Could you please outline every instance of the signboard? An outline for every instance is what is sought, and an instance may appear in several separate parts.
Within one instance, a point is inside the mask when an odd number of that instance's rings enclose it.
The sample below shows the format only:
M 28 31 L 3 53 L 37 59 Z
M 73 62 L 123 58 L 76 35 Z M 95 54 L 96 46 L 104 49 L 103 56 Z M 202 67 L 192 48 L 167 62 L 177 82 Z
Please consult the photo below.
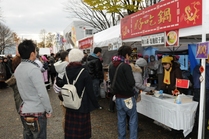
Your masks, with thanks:
M 198 59 L 207 59 L 208 57 L 208 50 L 209 42 L 203 42 L 205 43 L 201 43 L 197 44 L 196 57 Z
M 166 33 L 165 38 L 166 42 L 165 43 L 165 47 L 178 47 L 179 45 L 179 30 L 174 30 L 170 31 L 166 31 L 165 35 Z
M 77 40 L 76 35 L 76 31 L 75 27 L 72 27 L 71 34 L 71 40 L 72 40 L 74 45 L 75 45 Z
M 183 28 L 200 25 L 202 24 L 202 0 L 167 0 L 160 2 L 143 10 L 141 10 L 122 19 L 121 20 L 121 28 L 122 40 L 136 37 L 149 34 L 155 34 L 161 32 Z
M 160 45 L 164 45 L 165 43 L 164 39 L 165 37 L 165 33 L 158 33 L 160 34 L 156 34 L 144 36 L 141 37 L 141 45 L 143 46 L 147 46 Z
M 79 47 L 79 49 L 84 49 L 91 48 L 93 45 L 93 36 L 91 37 L 89 37 L 78 41 Z
M 50 55 L 50 48 L 40 48 L 39 51 L 39 55 Z

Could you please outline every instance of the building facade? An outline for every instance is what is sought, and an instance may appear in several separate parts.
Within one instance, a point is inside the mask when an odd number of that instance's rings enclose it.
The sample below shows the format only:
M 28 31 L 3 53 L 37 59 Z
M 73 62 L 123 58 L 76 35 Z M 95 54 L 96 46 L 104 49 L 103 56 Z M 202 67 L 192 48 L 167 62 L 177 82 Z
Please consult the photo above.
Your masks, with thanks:
M 68 48 L 78 47 L 78 40 L 80 40 L 87 37 L 92 36 L 96 31 L 97 30 L 92 27 L 87 23 L 81 20 L 77 19 L 73 19 L 73 20 L 66 28 L 63 32 L 63 35 L 65 40 L 64 45 L 64 49 L 70 49 Z

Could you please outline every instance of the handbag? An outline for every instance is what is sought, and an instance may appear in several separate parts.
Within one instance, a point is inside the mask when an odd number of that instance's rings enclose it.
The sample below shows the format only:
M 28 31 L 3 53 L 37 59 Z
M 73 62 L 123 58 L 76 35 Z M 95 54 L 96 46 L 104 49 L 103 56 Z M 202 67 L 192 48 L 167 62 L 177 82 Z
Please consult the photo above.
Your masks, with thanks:
M 114 88 L 115 83 L 118 70 L 120 66 L 121 64 L 122 66 L 122 62 L 121 62 L 116 69 L 115 75 L 114 76 L 113 81 L 110 87 L 110 93 L 114 95 L 115 95 L 114 91 L 113 87 Z
M 85 86 L 84 88 L 82 92 L 82 93 L 81 97 L 78 96 L 76 86 L 75 88 L 75 83 L 76 83 L 80 75 L 84 69 L 83 67 L 77 76 L 75 82 L 74 80 L 72 85 L 71 83 L 70 85 L 69 80 L 67 76 L 66 72 L 65 70 L 66 81 L 67 79 L 67 84 L 66 84 L 62 87 L 61 92 L 63 99 L 63 105 L 68 108 L 75 109 L 79 109 L 81 105 L 82 98 L 85 90 Z

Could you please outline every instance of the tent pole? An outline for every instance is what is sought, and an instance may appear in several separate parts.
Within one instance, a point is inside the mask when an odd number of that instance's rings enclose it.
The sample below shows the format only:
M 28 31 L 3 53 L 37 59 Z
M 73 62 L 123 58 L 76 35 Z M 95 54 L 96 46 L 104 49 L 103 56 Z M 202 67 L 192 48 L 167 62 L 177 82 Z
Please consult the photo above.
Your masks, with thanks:
M 204 70 L 201 74 L 202 78 L 203 76 L 203 81 L 201 82 L 200 91 L 200 96 L 199 111 L 199 115 L 198 132 L 198 139 L 204 139 L 205 137 L 204 138 L 205 128 L 205 118 L 204 120 L 205 107 L 204 103 L 205 101 L 205 79 L 206 79 L 205 75 L 206 59 L 202 59 L 201 61 L 201 65 L 204 69 Z M 205 22 L 206 20 L 204 19 L 207 19 L 206 14 L 206 0 L 202 0 L 202 42 L 206 42 L 206 34 L 205 29 L 206 31 L 207 26 Z

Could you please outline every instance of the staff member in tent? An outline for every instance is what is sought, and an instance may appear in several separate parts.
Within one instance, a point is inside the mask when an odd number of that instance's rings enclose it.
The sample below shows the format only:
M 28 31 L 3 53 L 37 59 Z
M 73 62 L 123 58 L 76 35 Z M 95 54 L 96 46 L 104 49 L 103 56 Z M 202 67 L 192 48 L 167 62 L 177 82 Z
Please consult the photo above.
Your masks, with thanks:
M 174 91 L 176 87 L 176 78 L 180 79 L 184 78 L 182 76 L 181 68 L 180 70 L 180 65 L 175 62 L 173 62 L 173 57 L 167 56 L 166 56 L 162 58 L 163 72 L 163 81 L 161 86 L 161 90 L 162 90 L 165 92 L 163 93 L 172 94 L 172 91 Z

